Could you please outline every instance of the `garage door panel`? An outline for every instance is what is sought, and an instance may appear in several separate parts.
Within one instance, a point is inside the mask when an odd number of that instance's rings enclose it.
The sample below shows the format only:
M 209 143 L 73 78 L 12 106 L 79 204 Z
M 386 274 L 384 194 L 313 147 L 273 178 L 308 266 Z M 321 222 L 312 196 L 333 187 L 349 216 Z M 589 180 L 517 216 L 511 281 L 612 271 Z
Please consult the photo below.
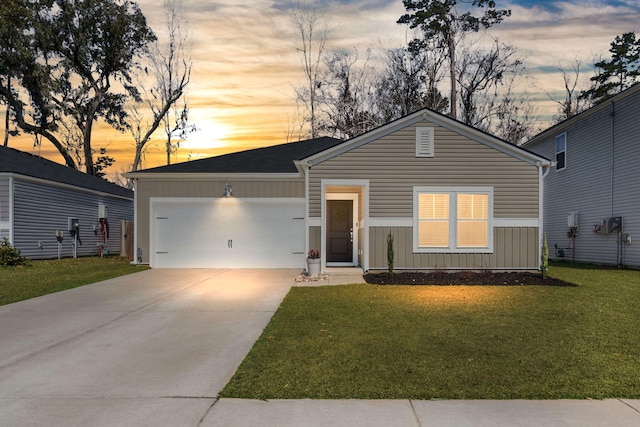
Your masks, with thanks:
M 301 268 L 304 264 L 304 200 L 280 199 L 240 199 L 234 198 L 209 201 L 186 201 L 179 199 L 152 203 L 153 217 L 153 268 Z

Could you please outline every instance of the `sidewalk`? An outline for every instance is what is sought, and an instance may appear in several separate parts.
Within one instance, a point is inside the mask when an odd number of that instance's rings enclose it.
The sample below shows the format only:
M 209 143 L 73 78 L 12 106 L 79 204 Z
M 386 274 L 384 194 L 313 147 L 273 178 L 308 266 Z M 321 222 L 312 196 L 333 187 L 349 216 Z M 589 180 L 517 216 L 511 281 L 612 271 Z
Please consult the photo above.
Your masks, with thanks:
M 296 427 L 300 426 L 311 427 L 347 426 L 388 427 L 473 427 L 519 426 L 524 427 L 623 427 L 640 426 L 640 400 L 558 400 L 536 401 L 512 400 L 453 400 L 431 401 L 387 400 L 285 400 L 263 401 L 236 399 L 220 399 L 204 419 L 201 426 L 208 427 L 227 426 Z

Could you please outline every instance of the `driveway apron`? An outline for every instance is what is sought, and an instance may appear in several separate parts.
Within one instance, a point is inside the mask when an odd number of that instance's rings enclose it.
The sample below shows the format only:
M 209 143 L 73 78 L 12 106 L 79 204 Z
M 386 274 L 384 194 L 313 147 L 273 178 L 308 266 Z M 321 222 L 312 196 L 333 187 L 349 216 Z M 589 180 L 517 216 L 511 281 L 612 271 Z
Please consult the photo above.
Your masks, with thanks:
M 0 425 L 25 426 L 123 426 L 196 425 L 204 418 L 219 394 L 262 331 L 294 282 L 297 270 L 159 270 L 145 271 L 70 290 L 0 307 Z

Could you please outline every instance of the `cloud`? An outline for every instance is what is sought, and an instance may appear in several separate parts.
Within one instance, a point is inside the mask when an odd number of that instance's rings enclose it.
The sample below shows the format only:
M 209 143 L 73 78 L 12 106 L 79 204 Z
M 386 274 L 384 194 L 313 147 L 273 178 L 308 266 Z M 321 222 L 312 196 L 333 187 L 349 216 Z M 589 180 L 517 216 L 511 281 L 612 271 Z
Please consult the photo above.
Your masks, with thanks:
M 292 3 L 288 0 L 184 0 L 183 8 L 191 30 L 193 66 L 191 83 L 188 91 L 192 119 L 203 128 L 227 128 L 226 147 L 220 147 L 217 140 L 209 150 L 202 148 L 197 155 L 215 154 L 236 148 L 251 148 L 285 142 L 288 119 L 294 115 L 295 104 L 293 87 L 302 84 L 304 80 L 296 47 L 299 39 L 286 13 Z M 640 29 L 640 9 L 636 0 L 567 0 L 563 1 L 513 0 L 506 2 L 498 0 L 498 6 L 512 9 L 512 16 L 490 30 L 487 35 L 516 47 L 535 83 L 529 87 L 533 99 L 539 99 L 543 109 L 555 108 L 548 95 L 562 89 L 561 67 L 569 69 L 575 58 L 580 58 L 588 68 L 598 54 L 608 55 L 609 45 L 616 35 Z M 408 26 L 395 23 L 405 11 L 401 0 L 318 0 L 319 7 L 326 17 L 331 29 L 326 50 L 349 50 L 356 48 L 362 53 L 369 47 L 393 48 L 406 45 L 407 40 L 412 38 Z M 100 135 L 118 154 L 118 168 L 128 162 L 133 153 L 128 137 L 102 126 Z M 162 39 L 166 27 L 163 7 L 158 0 L 137 0 L 149 23 Z M 162 163 L 164 156 L 149 153 L 147 167 Z M 26 137 L 22 145 L 27 151 L 33 142 Z

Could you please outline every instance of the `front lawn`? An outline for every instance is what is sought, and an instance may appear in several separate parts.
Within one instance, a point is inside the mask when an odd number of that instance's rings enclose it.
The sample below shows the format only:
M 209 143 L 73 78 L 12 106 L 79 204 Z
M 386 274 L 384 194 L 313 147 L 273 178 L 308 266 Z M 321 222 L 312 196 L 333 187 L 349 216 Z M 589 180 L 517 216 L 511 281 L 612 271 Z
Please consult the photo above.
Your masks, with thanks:
M 574 287 L 531 286 L 393 286 L 359 285 L 293 288 L 222 394 L 226 397 L 261 399 L 349 399 L 481 399 L 640 398 L 640 272 L 602 269 L 586 265 L 555 264 L 550 275 L 578 285 Z
M 0 267 L 0 305 L 7 304 L 92 283 L 140 271 L 146 268 L 132 265 L 127 259 L 114 256 L 101 258 L 97 257 L 67 258 L 59 260 L 30 261 L 27 266 Z

